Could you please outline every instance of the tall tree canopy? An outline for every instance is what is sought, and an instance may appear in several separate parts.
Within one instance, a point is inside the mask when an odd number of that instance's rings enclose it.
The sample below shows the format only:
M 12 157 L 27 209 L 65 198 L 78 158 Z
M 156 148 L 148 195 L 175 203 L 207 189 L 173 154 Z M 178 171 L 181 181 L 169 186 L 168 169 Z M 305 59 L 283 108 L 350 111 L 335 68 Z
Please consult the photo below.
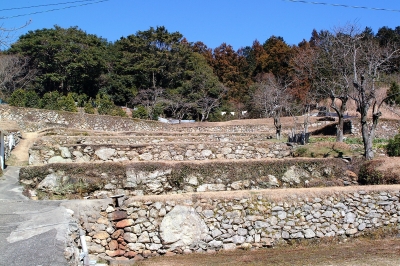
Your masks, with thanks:
M 56 26 L 52 29 L 46 29 L 31 31 L 20 37 L 18 41 L 10 48 L 9 53 L 18 53 L 31 59 L 30 63 L 30 67 L 39 70 L 34 84 L 38 91 L 43 94 L 43 93 L 57 90 L 65 94 L 68 92 L 84 93 L 91 96 L 95 96 L 102 85 L 100 77 L 104 71 L 106 63 L 105 58 L 106 49 L 108 44 L 105 40 L 94 35 L 88 34 L 76 27 L 66 29 Z

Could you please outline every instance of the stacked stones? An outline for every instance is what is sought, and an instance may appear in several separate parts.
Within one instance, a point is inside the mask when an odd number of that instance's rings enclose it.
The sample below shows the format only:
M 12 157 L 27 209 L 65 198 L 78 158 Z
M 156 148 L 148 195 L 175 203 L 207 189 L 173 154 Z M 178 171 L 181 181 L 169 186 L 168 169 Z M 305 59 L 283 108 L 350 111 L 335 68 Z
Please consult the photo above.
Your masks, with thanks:
M 21 108 L 4 105 L 0 105 L 0 120 L 5 120 L 16 121 L 22 130 L 27 132 L 36 131 L 52 128 L 58 128 L 62 127 L 67 128 L 116 132 L 119 131 L 132 131 L 160 132 L 177 131 L 175 126 L 171 125 L 154 122 L 135 120 L 129 118 L 125 118 L 108 116 L 100 116 L 78 113 L 73 113 L 57 111 L 38 109 Z M 180 128 L 179 131 L 188 133 L 195 132 L 201 133 L 208 132 L 254 133 L 263 132 L 268 132 L 274 135 L 274 129 L 263 125 L 255 125 L 209 126 L 205 127 L 201 126 L 189 126 Z M 376 138 L 390 138 L 398 133 L 399 121 L 389 121 L 387 120 L 378 122 L 383 124 L 376 129 Z M 360 135 L 360 131 L 359 118 L 353 118 L 352 123 L 355 127 L 351 134 Z M 325 126 L 327 122 L 316 122 L 309 125 L 309 131 Z M 302 124 L 298 123 L 293 127 L 301 128 Z
M 59 147 L 55 146 L 35 146 L 30 149 L 29 165 L 38 165 L 50 163 L 75 162 L 107 162 L 142 161 L 172 161 L 195 160 L 234 159 L 251 159 L 274 158 L 280 158 L 291 157 L 292 147 L 282 143 L 254 142 L 211 142 L 207 143 L 186 143 L 154 144 L 152 143 L 140 145 L 112 145 L 108 146 L 100 145 L 81 145 L 63 146 Z
M 362 234 L 364 230 L 397 225 L 400 213 L 398 188 L 383 192 L 363 191 L 344 193 L 327 193 L 317 197 L 296 195 L 296 190 L 286 190 L 282 193 L 293 197 L 284 196 L 279 200 L 270 197 L 271 191 L 255 190 L 237 193 L 220 191 L 229 190 L 258 189 L 261 183 L 266 183 L 268 188 L 287 185 L 300 186 L 312 177 L 324 178 L 331 177 L 333 170 L 329 168 L 304 170 L 293 164 L 280 178 L 271 175 L 255 176 L 245 180 L 230 180 L 230 176 L 218 176 L 214 183 L 208 182 L 200 183 L 198 176 L 188 173 L 179 180 L 185 184 L 179 195 L 164 195 L 162 199 L 147 194 L 179 193 L 169 187 L 166 177 L 171 171 L 164 164 L 169 161 L 203 161 L 201 167 L 205 167 L 217 159 L 227 160 L 233 170 L 240 165 L 239 161 L 257 159 L 261 160 L 285 158 L 290 157 L 291 147 L 283 143 L 267 140 L 275 130 L 264 125 L 212 126 L 203 127 L 195 126 L 179 127 L 121 118 L 4 107 L 0 107 L 0 117 L 15 120 L 27 131 L 53 127 L 75 128 L 79 130 L 59 129 L 53 131 L 66 136 L 54 136 L 42 139 L 31 149 L 30 165 L 47 164 L 51 167 L 44 178 L 35 178 L 45 181 L 47 186 L 54 186 L 58 180 L 72 180 L 71 173 L 62 170 L 58 171 L 51 169 L 52 164 L 60 162 L 81 163 L 92 166 L 94 161 L 107 165 L 116 163 L 125 170 L 125 180 L 108 180 L 113 173 L 100 173 L 106 184 L 98 194 L 109 196 L 123 193 L 127 195 L 119 207 L 107 199 L 103 200 L 101 206 L 90 208 L 84 213 L 79 209 L 82 203 L 74 203 L 69 208 L 74 210 L 74 216 L 85 231 L 90 255 L 94 259 L 136 260 L 154 256 L 198 252 L 215 252 L 220 250 L 247 249 L 266 247 L 291 239 L 308 239 L 337 236 L 350 236 Z M 136 161 L 154 162 L 147 172 L 126 166 Z M 121 132 L 117 137 L 111 137 L 110 131 Z M 79 246 L 80 239 L 76 237 L 75 242 Z M 88 130 L 101 130 L 94 133 Z M 320 127 L 318 123 L 310 126 Z M 130 194 L 134 189 L 137 194 Z M 121 131 L 134 130 L 127 133 Z
M 190 199 L 159 201 L 155 199 L 142 199 L 126 198 L 120 208 L 105 204 L 92 212 L 92 221 L 83 225 L 88 231 L 89 252 L 104 259 L 135 260 L 154 256 L 198 252 L 206 252 L 211 253 L 219 250 L 252 249 L 272 246 L 282 241 L 331 237 L 346 237 L 360 235 L 367 231 L 387 226 L 397 227 L 400 220 L 400 194 L 397 186 L 396 190 L 386 191 L 359 191 L 328 193 L 315 197 L 306 196 L 286 197 L 278 200 L 270 197 L 267 193 L 258 193 L 237 198 L 222 198 L 224 197 L 202 198 L 200 194 Z M 294 190 L 287 193 L 295 193 Z
M 150 121 L 134 120 L 130 118 L 126 118 L 110 116 L 101 116 L 79 113 L 74 113 L 58 111 L 38 109 L 21 108 L 5 105 L 0 105 L 0 119 L 3 120 L 17 121 L 21 129 L 25 131 L 37 131 L 46 129 L 63 127 L 68 128 L 92 130 L 116 132 L 121 131 L 135 131 L 158 132 L 177 131 L 177 126 Z M 189 126 L 183 127 L 179 127 L 179 131 L 188 133 L 193 132 L 197 132 L 201 133 L 208 132 L 217 132 L 246 133 L 269 132 L 273 133 L 274 129 L 264 125 L 238 125 L 216 126 Z M 309 129 L 318 128 L 326 124 L 323 122 L 317 122 L 309 125 Z M 294 127 L 301 128 L 301 123 L 297 123 Z

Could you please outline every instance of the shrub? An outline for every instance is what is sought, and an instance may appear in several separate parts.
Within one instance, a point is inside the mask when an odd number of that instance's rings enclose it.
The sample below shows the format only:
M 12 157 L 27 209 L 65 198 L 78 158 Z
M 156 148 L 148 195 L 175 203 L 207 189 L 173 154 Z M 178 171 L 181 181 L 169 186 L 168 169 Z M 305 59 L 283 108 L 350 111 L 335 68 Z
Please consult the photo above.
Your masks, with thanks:
M 27 90 L 25 94 L 25 107 L 34 108 L 39 108 L 40 106 L 40 98 L 38 94 L 33 90 Z
M 40 106 L 40 99 L 36 92 L 33 90 L 16 89 L 12 94 L 9 101 L 9 104 L 13 106 L 22 107 L 39 108 Z
M 93 114 L 95 113 L 95 109 L 94 107 L 91 99 L 89 99 L 84 105 L 84 112 L 89 114 Z
M 376 169 L 377 167 L 381 165 L 382 161 L 378 161 L 374 160 L 376 161 L 368 161 L 361 165 L 359 172 L 358 179 L 359 184 L 364 185 L 383 184 L 383 176 L 381 172 Z
M 67 94 L 69 95 L 61 97 L 58 101 L 58 105 L 62 111 L 76 112 L 78 111 L 77 107 L 75 103 L 75 101 L 72 94 L 70 93 Z
M 96 97 L 96 102 L 98 113 L 101 115 L 112 115 L 112 112 L 114 108 L 114 104 L 109 96 L 105 94 L 98 94 Z
M 358 182 L 362 185 L 368 185 L 391 184 L 400 184 L 400 176 L 396 173 L 390 170 L 382 171 L 377 168 L 383 164 L 384 164 L 384 160 L 370 160 L 361 165 L 358 177 Z
M 384 101 L 388 104 L 400 104 L 400 87 L 398 83 L 394 82 L 392 82 L 388 91 L 387 94 L 389 97 Z
M 16 89 L 12 94 L 9 100 L 9 104 L 13 106 L 21 107 L 25 107 L 26 101 L 26 94 L 25 90 L 21 89 Z
M 59 99 L 63 96 L 57 91 L 51 91 L 53 92 L 48 92 L 44 94 L 40 102 L 40 104 L 41 108 L 51 110 L 59 110 L 61 109 L 59 105 Z
M 308 149 L 305 147 L 298 147 L 294 152 L 294 156 L 297 157 L 305 157 L 306 153 L 307 155 Z
M 77 107 L 84 107 L 89 98 L 86 94 L 68 93 L 72 95 L 72 97 L 76 103 Z
M 389 139 L 388 143 L 386 146 L 386 148 L 388 156 L 399 156 L 400 154 L 400 134 L 396 134 L 392 139 Z
M 133 111 L 132 114 L 133 118 L 146 119 L 148 116 L 147 112 L 145 107 L 141 105 L 137 106 Z

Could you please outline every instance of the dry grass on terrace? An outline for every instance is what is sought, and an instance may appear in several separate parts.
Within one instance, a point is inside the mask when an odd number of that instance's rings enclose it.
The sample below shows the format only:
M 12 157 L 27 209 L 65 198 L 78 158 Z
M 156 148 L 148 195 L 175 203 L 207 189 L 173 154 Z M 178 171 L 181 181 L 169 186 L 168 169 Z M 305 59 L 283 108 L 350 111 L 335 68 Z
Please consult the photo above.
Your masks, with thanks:
M 274 265 L 286 265 L 294 266 L 313 265 L 367 266 L 374 265 L 379 266 L 400 265 L 400 238 L 390 237 L 388 238 L 374 240 L 368 239 L 353 239 L 346 242 L 336 242 L 330 239 L 333 243 L 288 246 L 265 249 L 252 250 L 250 251 L 238 250 L 230 252 L 219 252 L 215 254 L 201 254 L 179 255 L 168 257 L 161 257 L 153 258 L 135 263 L 135 265 L 142 266 L 167 266 L 171 265 L 178 266 L 213 266 L 222 265 L 226 266 L 237 265 L 255 266 Z
M 275 189 L 253 190 L 244 190 L 209 192 L 205 193 L 199 192 L 178 194 L 158 195 L 135 196 L 133 200 L 142 201 L 170 201 L 181 202 L 183 203 L 195 199 L 197 200 L 202 199 L 240 199 L 248 197 L 261 196 L 265 197 L 273 201 L 284 201 L 291 202 L 296 201 L 300 198 L 305 199 L 305 198 L 322 197 L 338 194 L 349 193 L 354 193 L 360 191 L 370 192 L 377 191 L 400 192 L 400 185 L 372 185 L 370 186 L 358 186 L 336 187 L 303 188 L 289 188 Z

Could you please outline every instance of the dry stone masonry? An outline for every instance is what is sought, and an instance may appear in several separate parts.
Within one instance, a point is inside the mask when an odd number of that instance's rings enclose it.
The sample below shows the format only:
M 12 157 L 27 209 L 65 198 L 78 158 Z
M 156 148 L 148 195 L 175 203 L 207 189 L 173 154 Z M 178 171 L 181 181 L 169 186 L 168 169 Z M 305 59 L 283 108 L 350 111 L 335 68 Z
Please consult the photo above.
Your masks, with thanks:
M 46 198 L 50 195 L 63 195 L 76 194 L 82 197 L 99 198 L 109 197 L 115 194 L 123 194 L 132 196 L 166 194 L 180 194 L 188 192 L 203 192 L 249 190 L 257 190 L 269 188 L 340 186 L 357 184 L 357 175 L 347 169 L 349 164 L 340 159 L 271 159 L 269 160 L 248 160 L 200 161 L 195 163 L 191 162 L 139 162 L 124 164 L 119 163 L 73 164 L 47 164 L 42 166 L 28 167 L 20 169 L 20 180 L 26 187 L 27 191 L 33 199 L 39 194 Z
M 157 144 L 119 145 L 87 145 L 83 144 L 79 145 L 57 146 L 35 146 L 30 149 L 29 165 L 38 165 L 50 163 L 75 162 L 100 162 L 147 161 L 167 161 L 200 160 L 227 159 L 250 159 L 273 158 L 282 158 L 292 156 L 292 147 L 284 143 L 252 142 L 216 142 L 212 143 L 179 143 Z
M 209 197 L 198 193 L 181 198 L 160 199 L 156 198 L 138 198 L 132 197 L 120 199 L 118 208 L 110 199 L 93 209 L 82 209 L 74 214 L 86 232 L 86 239 L 91 256 L 104 259 L 135 260 L 159 255 L 201 252 L 214 252 L 219 250 L 254 249 L 272 246 L 285 241 L 304 239 L 312 239 L 328 237 L 346 237 L 357 236 L 374 229 L 397 227 L 400 220 L 399 186 L 389 190 L 367 187 L 344 192 L 337 191 L 316 196 L 311 194 L 297 195 L 295 190 L 287 191 L 283 197 L 271 196 L 268 191 L 253 193 L 235 197 L 222 195 Z
M 171 125 L 153 121 L 149 121 L 111 116 L 103 116 L 80 113 L 74 113 L 58 111 L 38 109 L 21 108 L 5 105 L 0 105 L 0 119 L 5 120 L 16 121 L 22 130 L 29 132 L 43 130 L 50 128 L 71 128 L 78 129 L 116 132 L 123 131 L 170 132 L 200 133 L 209 132 L 236 133 L 250 133 L 267 132 L 271 134 L 275 133 L 274 129 L 265 125 L 238 125 L 216 126 L 212 125 L 202 126 L 188 126 L 184 127 L 177 125 Z M 321 127 L 327 122 L 318 122 L 309 125 L 309 129 Z M 297 123 L 297 128 L 301 128 L 301 124 Z
M 15 121 L 23 131 L 40 131 L 42 137 L 36 141 L 29 151 L 29 166 L 20 169 L 20 180 L 25 186 L 25 192 L 33 199 L 65 198 L 69 196 L 88 199 L 79 201 L 66 201 L 62 203 L 73 215 L 77 225 L 70 229 L 72 241 L 65 254 L 68 260 L 78 259 L 82 246 L 78 231 L 83 229 L 91 259 L 128 262 L 161 255 L 186 254 L 197 252 L 213 253 L 220 250 L 253 249 L 268 247 L 294 240 L 310 240 L 328 237 L 344 238 L 361 235 L 372 230 L 398 227 L 400 220 L 400 186 L 382 187 L 343 187 L 349 185 L 357 185 L 357 175 L 351 171 L 353 161 L 338 158 L 324 159 L 293 159 L 293 144 L 269 140 L 276 130 L 266 125 L 223 125 L 208 123 L 203 126 L 193 125 L 171 125 L 155 122 L 116 117 L 20 108 L 0 105 L 0 119 Z M 387 138 L 397 133 L 398 124 L 384 123 L 376 135 Z M 332 122 L 317 122 L 309 125 L 310 132 Z M 359 134 L 359 125 L 354 122 L 353 135 Z M 318 190 L 322 186 L 331 186 L 331 190 Z M 302 128 L 300 124 L 291 127 Z M 285 128 L 286 133 L 292 129 Z

